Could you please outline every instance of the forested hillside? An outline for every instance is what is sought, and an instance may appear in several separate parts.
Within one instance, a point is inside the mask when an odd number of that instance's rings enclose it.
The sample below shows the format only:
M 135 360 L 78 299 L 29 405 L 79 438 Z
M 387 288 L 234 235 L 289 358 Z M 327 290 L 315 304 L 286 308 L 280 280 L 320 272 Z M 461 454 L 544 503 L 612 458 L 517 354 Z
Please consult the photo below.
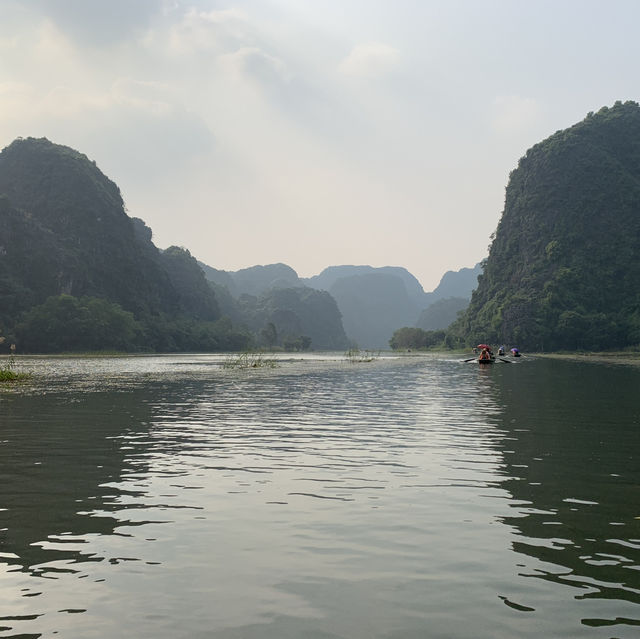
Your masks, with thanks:
M 438 300 L 422 311 L 415 326 L 424 330 L 433 330 L 446 329 L 451 323 L 455 321 L 459 313 L 467 308 L 470 299 L 461 297 L 451 297 Z
M 284 320 L 289 310 L 298 317 L 300 333 L 304 335 L 313 335 L 313 348 L 344 348 L 348 343 L 364 348 L 387 348 L 394 331 L 403 326 L 430 326 L 435 323 L 438 328 L 445 328 L 455 319 L 458 311 L 465 307 L 477 282 L 480 265 L 445 273 L 434 292 L 425 293 L 419 281 L 403 267 L 374 267 L 367 265 L 347 265 L 326 267 L 319 275 L 307 278 L 299 278 L 295 270 L 285 264 L 260 265 L 232 272 L 219 270 L 200 262 L 205 275 L 215 290 L 222 313 L 238 321 L 246 321 L 260 340 L 263 334 L 259 324 L 272 324 L 271 315 L 275 313 L 274 304 L 284 304 L 276 315 L 281 321 L 278 345 L 296 326 L 289 320 Z M 299 292 L 284 295 L 277 292 L 284 289 L 294 289 Z M 304 306 L 313 302 L 314 313 L 303 311 Z M 314 317 L 321 318 L 320 323 L 308 324 Z M 467 299 L 444 300 L 456 296 Z M 434 311 L 430 313 L 431 305 L 435 305 Z M 316 295 L 310 293 L 314 288 Z
M 238 301 L 243 319 L 254 333 L 259 344 L 266 347 L 281 346 L 288 350 L 305 350 L 309 348 L 324 350 L 342 350 L 349 346 L 336 302 L 329 293 L 312 289 L 308 287 L 294 287 L 290 288 L 274 288 L 258 296 L 242 295 Z
M 477 283 L 477 277 L 481 270 L 480 264 L 473 267 L 445 273 L 435 291 L 426 293 L 417 279 L 403 267 L 382 267 L 342 265 L 327 267 L 319 275 L 303 280 L 310 286 L 329 291 L 336 300 L 343 317 L 343 324 L 350 339 L 361 347 L 370 348 L 387 348 L 394 332 L 401 327 L 445 328 L 456 319 L 457 312 L 466 306 Z M 445 298 L 466 298 L 451 302 L 440 302 Z M 438 304 L 432 313 L 432 305 Z
M 442 277 L 437 287 L 431 292 L 425 294 L 424 301 L 426 310 L 432 303 L 449 298 L 460 298 L 469 301 L 473 292 L 478 284 L 478 278 L 482 271 L 482 264 L 478 263 L 473 268 L 462 268 L 457 271 L 447 271 Z
M 510 177 L 506 191 L 505 208 L 495 234 L 479 285 L 463 318 L 451 328 L 450 333 L 472 345 L 480 341 L 515 344 L 529 350 L 622 348 L 640 343 L 640 141 L 640 106 L 634 102 L 619 103 L 589 115 L 580 123 L 556 133 L 527 151 Z
M 21 350 L 41 351 L 109 349 L 130 350 L 179 350 L 236 348 L 249 341 L 247 332 L 233 330 L 227 323 L 221 322 L 215 295 L 193 257 L 186 250 L 173 247 L 162 253 L 153 245 L 151 231 L 142 222 L 128 217 L 119 189 L 87 157 L 70 148 L 42 139 L 17 139 L 0 153 L 0 328 L 2 334 L 19 343 Z
M 340 312 L 333 297 L 328 293 L 305 286 L 292 268 L 284 264 L 258 265 L 234 272 L 222 271 L 201 263 L 204 274 L 214 288 L 222 313 L 236 321 L 245 324 L 254 336 L 257 345 L 269 348 L 280 347 L 290 350 L 305 350 L 309 348 L 324 350 L 344 349 L 349 345 L 343 326 Z

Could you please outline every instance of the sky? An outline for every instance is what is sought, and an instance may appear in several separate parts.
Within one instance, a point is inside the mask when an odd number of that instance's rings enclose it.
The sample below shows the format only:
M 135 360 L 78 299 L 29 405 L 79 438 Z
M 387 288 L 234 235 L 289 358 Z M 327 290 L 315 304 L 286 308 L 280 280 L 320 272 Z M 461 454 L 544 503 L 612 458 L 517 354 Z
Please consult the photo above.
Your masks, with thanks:
M 211 267 L 232 271 L 259 264 L 286 263 L 306 278 L 332 265 L 405 266 L 430 292 L 446 271 L 470 267 L 486 257 L 491 236 L 501 218 L 508 175 L 529 147 L 606 105 L 640 98 L 640 1 L 626 0 L 387 0 L 0 0 L 0 149 L 19 137 L 44 137 L 82 152 L 119 186 L 129 215 L 145 220 L 158 247 L 182 246 Z

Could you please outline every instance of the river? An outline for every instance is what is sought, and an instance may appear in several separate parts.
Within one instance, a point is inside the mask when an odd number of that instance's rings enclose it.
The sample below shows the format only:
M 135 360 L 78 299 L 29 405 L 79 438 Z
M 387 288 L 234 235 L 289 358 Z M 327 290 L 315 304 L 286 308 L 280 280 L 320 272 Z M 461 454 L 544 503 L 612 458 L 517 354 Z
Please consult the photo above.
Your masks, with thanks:
M 445 355 L 380 357 L 370 362 L 349 362 L 339 353 L 282 358 L 277 368 L 225 369 L 223 356 L 185 355 L 100 358 L 22 358 L 19 366 L 34 373 L 29 383 L 0 387 L 0 637 L 79 639 L 108 638 L 322 639 L 527 638 L 636 638 L 640 632 L 640 368 L 530 357 L 483 367 Z

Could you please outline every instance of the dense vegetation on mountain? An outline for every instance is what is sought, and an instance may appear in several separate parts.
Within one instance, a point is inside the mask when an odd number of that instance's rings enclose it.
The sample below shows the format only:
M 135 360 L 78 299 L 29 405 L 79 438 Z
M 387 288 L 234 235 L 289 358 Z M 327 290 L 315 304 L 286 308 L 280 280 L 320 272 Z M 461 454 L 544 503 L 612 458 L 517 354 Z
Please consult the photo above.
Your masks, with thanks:
M 387 266 L 381 267 L 374 267 L 367 265 L 342 265 L 327 267 L 318 275 L 302 280 L 306 285 L 317 289 L 330 291 L 339 280 L 355 276 L 378 274 L 394 276 L 401 280 L 408 297 L 413 303 L 418 312 L 428 305 L 427 297 L 420 282 L 408 271 L 402 267 Z
M 462 297 L 451 297 L 437 300 L 428 307 L 422 311 L 416 324 L 417 327 L 426 330 L 437 330 L 447 328 L 457 317 L 460 312 L 466 309 L 469 304 L 469 299 Z
M 425 293 L 424 300 L 424 308 L 442 299 L 451 298 L 463 298 L 470 301 L 472 293 L 478 285 L 478 278 L 482 271 L 482 264 L 478 263 L 474 267 L 468 268 L 463 268 L 458 271 L 447 271 L 442 277 L 437 287 L 431 292 Z
M 253 267 L 234 272 L 221 271 L 202 264 L 205 275 L 215 290 L 221 311 L 224 315 L 246 326 L 254 336 L 257 345 L 269 348 L 280 347 L 290 350 L 305 350 L 309 348 L 324 350 L 344 349 L 349 345 L 344 331 L 339 310 L 333 297 L 327 293 L 304 286 L 293 269 L 283 263 Z
M 118 188 L 85 156 L 67 147 L 52 144 L 47 139 L 28 139 L 15 141 L 0 153 L 0 194 L 5 194 L 7 204 L 12 208 L 13 228 L 2 223 L 2 244 L 7 252 L 13 245 L 22 256 L 20 265 L 7 258 L 2 266 L 19 280 L 27 279 L 33 292 L 48 295 L 62 293 L 107 298 L 136 313 L 179 309 L 166 275 L 145 253 L 140 252 L 132 221 L 127 215 Z M 24 230 L 35 244 L 26 245 L 19 233 Z M 41 270 L 33 272 L 32 258 L 36 256 Z
M 452 346 L 447 341 L 446 331 L 442 330 L 436 330 L 426 331 L 420 328 L 414 327 L 403 327 L 395 331 L 389 341 L 390 347 L 394 350 L 405 350 L 407 351 L 433 349 L 434 347 L 441 348 L 446 348 Z
M 346 334 L 361 348 L 388 348 L 389 340 L 396 328 L 409 324 L 414 325 L 419 312 L 407 292 L 403 282 L 398 276 L 386 273 L 368 272 L 367 273 L 339 278 L 331 287 L 329 292 L 335 299 L 342 314 Z
M 236 271 L 233 274 L 233 278 L 234 284 L 239 295 L 245 293 L 251 295 L 258 295 L 275 288 L 294 288 L 304 286 L 294 269 L 287 265 L 279 263 L 262 266 L 258 265 Z
M 196 319 L 214 321 L 220 316 L 218 305 L 212 288 L 208 283 L 202 270 L 187 249 L 171 246 L 160 253 L 160 262 L 164 267 L 177 294 L 180 307 L 190 316 Z
M 327 292 L 314 290 L 308 287 L 274 288 L 258 297 L 246 295 L 240 297 L 239 302 L 244 320 L 255 334 L 259 343 L 265 347 L 281 346 L 288 350 L 305 350 L 310 347 L 321 350 L 340 350 L 349 346 L 341 320 L 341 316 L 335 301 Z
M 510 176 L 506 192 L 505 206 L 478 287 L 464 316 L 451 327 L 450 334 L 470 345 L 482 341 L 516 344 L 528 350 L 587 349 L 611 349 L 640 344 L 640 151 L 640 106 L 634 102 L 619 103 L 589 115 L 581 122 L 552 136 L 528 150 Z
M 207 279 L 216 285 L 226 287 L 230 294 L 236 298 L 243 294 L 254 295 L 260 295 L 274 288 L 293 288 L 305 286 L 303 282 L 298 276 L 295 270 L 289 266 L 281 263 L 266 265 L 258 265 L 232 272 L 215 269 L 205 264 L 199 263 Z
M 481 270 L 480 265 L 455 272 L 449 271 L 442 278 L 438 286 L 433 292 L 425 293 L 417 279 L 403 267 L 343 266 L 328 267 L 318 275 L 304 280 L 309 286 L 327 290 L 335 297 L 343 317 L 343 324 L 350 339 L 361 347 L 370 348 L 387 348 L 394 331 L 400 327 L 445 328 L 456 319 L 458 311 L 464 307 L 462 301 L 444 303 L 434 309 L 432 315 L 422 316 L 430 307 L 441 299 L 453 297 L 465 298 L 464 305 L 468 302 L 477 283 L 477 277 Z
M 228 321 L 221 320 L 214 293 L 188 251 L 173 247 L 162 253 L 152 244 L 150 231 L 142 221 L 129 218 L 118 188 L 85 156 L 72 149 L 41 139 L 17 139 L 0 153 L 0 330 L 8 338 L 4 344 L 18 340 L 21 350 L 46 351 L 94 349 L 149 350 L 178 350 L 238 348 L 250 342 L 249 333 L 232 329 Z
M 439 295 L 448 275 L 455 282 L 457 274 L 447 274 L 436 291 L 426 295 L 416 278 L 401 267 L 340 266 L 327 268 L 319 276 L 303 280 L 286 264 L 275 264 L 225 272 L 197 262 L 187 249 L 173 246 L 161 251 L 152 242 L 152 232 L 141 219 L 128 217 L 118 188 L 84 154 L 44 139 L 18 139 L 0 153 L 0 333 L 8 337 L 0 351 L 17 341 L 22 352 L 53 352 L 73 350 L 145 350 L 149 351 L 234 350 L 257 346 L 292 349 L 342 349 L 354 344 L 367 348 L 385 348 L 397 327 L 415 323 L 421 310 Z
M 299 278 L 295 270 L 284 264 L 257 266 L 233 272 L 222 271 L 200 263 L 208 280 L 215 289 L 221 312 L 235 321 L 246 321 L 244 315 L 248 312 L 256 317 L 260 314 L 256 309 L 240 308 L 237 301 L 245 293 L 257 298 L 254 302 L 260 308 L 265 304 L 256 300 L 276 289 L 309 287 L 321 291 L 327 291 L 336 302 L 349 343 L 364 348 L 387 348 L 389 339 L 399 326 L 415 325 L 423 309 L 445 297 L 456 294 L 469 299 L 481 266 L 445 273 L 436 291 L 426 294 L 416 278 L 403 267 L 341 266 L 330 266 L 317 275 L 309 278 Z M 435 321 L 442 329 L 454 321 L 462 301 L 439 304 L 425 321 L 429 325 Z M 313 348 L 325 348 L 321 344 L 342 344 L 345 338 L 340 330 L 331 340 L 313 341 Z M 322 315 L 328 319 L 333 311 L 327 307 Z M 301 328 L 303 335 L 311 329 Z M 255 331 L 256 320 L 250 322 Z

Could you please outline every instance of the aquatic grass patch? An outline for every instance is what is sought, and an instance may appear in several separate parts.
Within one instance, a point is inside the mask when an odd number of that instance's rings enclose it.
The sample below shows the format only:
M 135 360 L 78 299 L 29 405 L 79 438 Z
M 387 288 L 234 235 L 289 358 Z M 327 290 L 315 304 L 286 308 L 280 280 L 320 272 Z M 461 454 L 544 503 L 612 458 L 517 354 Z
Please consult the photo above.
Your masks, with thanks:
M 15 344 L 11 344 L 10 349 L 10 353 L 7 361 L 4 365 L 0 366 L 0 382 L 4 382 L 23 381 L 30 378 L 31 374 L 15 370 L 16 360 L 15 351 L 16 349 Z M 5 341 L 5 337 L 0 337 L 0 343 Z
M 241 353 L 229 355 L 222 363 L 222 368 L 227 369 L 269 368 L 276 368 L 278 364 L 276 359 L 271 357 L 267 357 L 262 351 L 246 351 Z
M 356 348 L 352 348 L 345 352 L 346 359 L 351 363 L 365 363 L 373 361 L 379 357 L 379 351 L 375 353 L 369 350 L 363 350 Z
M 0 382 L 4 382 L 23 381 L 30 378 L 32 374 L 23 372 L 18 372 L 4 368 L 0 368 Z

